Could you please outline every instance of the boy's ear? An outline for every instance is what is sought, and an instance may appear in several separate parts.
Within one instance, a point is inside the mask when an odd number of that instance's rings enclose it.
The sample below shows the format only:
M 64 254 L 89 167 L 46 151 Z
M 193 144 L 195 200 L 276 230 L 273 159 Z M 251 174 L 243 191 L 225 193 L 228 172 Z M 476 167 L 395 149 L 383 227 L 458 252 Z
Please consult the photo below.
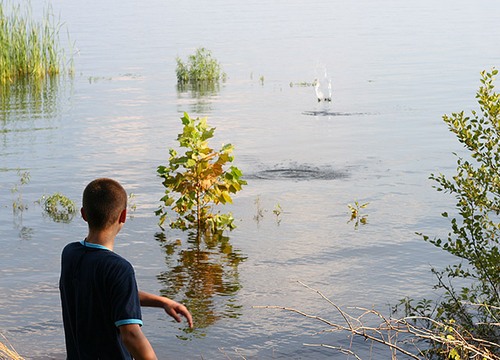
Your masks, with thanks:
M 87 222 L 87 219 L 84 208 L 82 206 L 81 211 L 82 218 L 85 219 L 83 220 Z
M 127 215 L 127 210 L 125 209 L 120 213 L 119 222 L 120 223 L 125 223 Z

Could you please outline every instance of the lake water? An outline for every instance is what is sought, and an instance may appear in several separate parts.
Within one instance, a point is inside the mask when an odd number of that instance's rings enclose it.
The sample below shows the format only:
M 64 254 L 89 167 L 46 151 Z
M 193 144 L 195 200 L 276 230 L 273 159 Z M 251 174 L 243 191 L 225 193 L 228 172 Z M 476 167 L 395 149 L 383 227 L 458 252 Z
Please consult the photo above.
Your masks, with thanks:
M 119 180 L 133 196 L 131 203 L 136 207 L 116 243 L 115 251 L 129 259 L 135 267 L 141 289 L 164 294 L 189 305 L 195 317 L 196 329 L 190 333 L 156 309 L 144 309 L 144 330 L 161 359 L 303 359 L 344 358 L 336 351 L 302 345 L 315 342 L 349 347 L 347 333 L 321 333 L 324 325 L 292 313 L 253 308 L 258 305 L 281 305 L 341 322 L 333 308 L 299 281 L 319 290 L 340 306 L 374 307 L 385 313 L 403 297 L 433 297 L 431 266 L 440 267 L 452 260 L 414 233 L 423 232 L 432 236 L 446 234 L 448 225 L 438 214 L 453 210 L 453 199 L 432 189 L 429 173 L 452 173 L 460 146 L 440 119 L 443 114 L 477 108 L 474 97 L 481 71 L 500 64 L 498 1 L 339 1 L 335 0 L 217 1 L 53 0 L 53 11 L 65 23 L 61 35 L 64 44 L 67 30 L 75 46 L 75 76 L 46 84 L 42 94 L 14 88 L 0 111 L 0 245 L 0 331 L 28 359 L 63 359 L 65 355 L 58 289 L 60 251 L 66 243 L 84 238 L 87 225 L 78 217 L 68 224 L 53 222 L 34 201 L 59 191 L 80 205 L 81 191 L 92 178 L 107 176 Z M 249 183 L 226 210 L 233 212 L 239 227 L 221 241 L 197 246 L 186 233 L 171 230 L 161 233 L 154 212 L 164 191 L 155 169 L 166 161 L 181 127 L 180 118 L 185 110 L 193 116 L 208 116 L 210 125 L 217 127 L 213 147 L 229 142 L 236 146 L 235 161 Z M 220 61 L 229 78 L 217 90 L 204 96 L 176 89 L 175 57 L 186 57 L 203 45 Z M 332 79 L 333 102 L 317 102 L 313 88 L 307 85 L 326 70 Z M 369 223 L 354 227 L 347 204 L 370 203 L 362 212 Z M 358 338 L 352 347 L 365 357 L 389 358 L 386 349 L 371 349 Z M 12 202 L 27 204 L 29 209 L 13 215 Z M 33 2 L 33 14 L 38 17 L 45 4 Z M 30 182 L 20 186 L 20 173 L 30 173 Z M 272 212 L 280 205 L 279 217 Z

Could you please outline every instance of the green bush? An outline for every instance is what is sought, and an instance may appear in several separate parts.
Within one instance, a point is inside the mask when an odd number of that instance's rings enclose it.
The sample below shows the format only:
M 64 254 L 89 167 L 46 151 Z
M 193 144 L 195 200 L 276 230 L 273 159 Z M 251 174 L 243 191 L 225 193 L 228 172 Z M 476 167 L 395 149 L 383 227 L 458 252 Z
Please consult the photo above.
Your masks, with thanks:
M 457 263 L 448 266 L 442 270 L 433 270 L 438 279 L 437 288 L 444 290 L 444 296 L 431 316 L 440 321 L 450 321 L 470 335 L 471 344 L 482 346 L 477 339 L 497 344 L 500 340 L 500 307 L 500 253 L 499 249 L 500 221 L 500 95 L 494 91 L 494 77 L 499 71 L 481 72 L 481 84 L 476 96 L 481 112 L 472 111 L 471 116 L 464 115 L 464 111 L 443 116 L 444 121 L 467 151 L 466 155 L 458 156 L 456 174 L 451 177 L 442 174 L 430 176 L 437 182 L 436 190 L 452 194 L 456 199 L 456 215 L 452 216 L 447 213 L 441 214 L 450 220 L 451 230 L 445 238 L 432 238 L 424 236 L 425 240 L 456 257 Z M 471 355 L 466 348 L 454 348 L 454 352 L 462 358 L 467 358 Z M 497 347 L 490 350 L 500 354 L 500 349 Z
M 218 82 L 220 80 L 225 80 L 226 74 L 222 71 L 222 67 L 216 59 L 212 57 L 211 51 L 204 48 L 198 48 L 194 55 L 190 55 L 187 60 L 187 62 L 183 62 L 179 57 L 175 58 L 177 63 L 176 72 L 178 84 L 185 84 L 189 83 L 194 84 Z

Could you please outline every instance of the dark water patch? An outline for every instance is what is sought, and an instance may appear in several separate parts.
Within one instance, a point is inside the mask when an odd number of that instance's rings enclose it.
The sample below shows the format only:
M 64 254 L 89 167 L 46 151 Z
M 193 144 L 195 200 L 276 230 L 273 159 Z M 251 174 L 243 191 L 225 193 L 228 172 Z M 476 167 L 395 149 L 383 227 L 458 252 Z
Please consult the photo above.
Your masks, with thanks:
M 32 128 L 12 129 L 0 129 L 0 134 L 14 133 L 29 132 L 40 131 L 53 130 L 58 128 L 52 127 L 39 127 L 37 128 Z
M 293 180 L 297 181 L 316 180 L 331 180 L 342 179 L 348 177 L 348 174 L 346 170 L 334 169 L 330 167 L 316 167 L 308 165 L 303 165 L 291 164 L 286 166 L 281 165 L 277 165 L 273 168 L 262 170 L 252 174 L 247 175 L 246 178 L 252 179 L 277 180 Z
M 372 115 L 369 113 L 361 113 L 353 112 L 355 113 L 345 112 L 335 112 L 324 110 L 320 110 L 316 111 L 305 111 L 301 114 L 311 116 L 351 116 L 368 115 Z
M 54 319 L 49 320 L 41 321 L 32 323 L 28 325 L 24 325 L 8 330 L 9 333 L 16 334 L 41 334 L 49 332 L 59 332 L 63 324 L 59 321 Z

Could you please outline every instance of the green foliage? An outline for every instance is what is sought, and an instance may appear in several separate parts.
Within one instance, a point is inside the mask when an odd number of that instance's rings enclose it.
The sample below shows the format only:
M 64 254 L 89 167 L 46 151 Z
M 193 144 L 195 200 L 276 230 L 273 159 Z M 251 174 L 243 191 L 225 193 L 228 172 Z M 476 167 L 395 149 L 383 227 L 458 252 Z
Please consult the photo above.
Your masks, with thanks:
M 57 222 L 69 223 L 74 217 L 77 212 L 76 206 L 74 202 L 65 196 L 59 193 L 54 193 L 53 195 L 47 196 L 43 195 L 39 202 L 43 205 L 44 212 L 53 220 Z
M 368 220 L 367 217 L 369 216 L 365 214 L 361 214 L 361 210 L 366 208 L 369 204 L 369 203 L 360 204 L 357 200 L 356 202 L 355 200 L 354 205 L 349 204 L 347 205 L 350 211 L 351 215 L 349 222 L 353 222 L 353 220 L 355 225 L 354 226 L 356 230 L 358 228 L 360 224 L 363 225 L 367 224 Z
M 187 60 L 187 62 L 183 62 L 179 57 L 175 58 L 177 63 L 176 72 L 178 84 L 185 84 L 189 83 L 194 84 L 218 82 L 220 79 L 225 80 L 226 75 L 222 70 L 220 63 L 216 59 L 212 57 L 211 51 L 204 48 L 198 48 L 194 55 L 190 55 Z
M 29 4 L 25 4 L 25 10 L 21 11 L 21 5 L 11 5 L 9 10 L 5 8 L 6 2 L 0 0 L 0 84 L 7 84 L 25 78 L 38 80 L 48 76 L 59 74 L 63 67 L 64 51 L 59 48 L 58 33 L 61 25 L 52 23 L 54 16 L 47 10 L 42 23 L 35 22 L 31 17 L 31 10 Z
M 191 118 L 186 112 L 182 118 L 183 132 L 178 135 L 177 139 L 181 148 L 186 148 L 185 153 L 179 155 L 175 149 L 169 149 L 170 156 L 168 165 L 162 165 L 158 167 L 157 172 L 162 179 L 165 187 L 165 196 L 160 200 L 163 204 L 155 213 L 160 216 L 159 225 L 162 227 L 168 215 L 166 209 L 170 207 L 178 214 L 178 218 L 170 223 L 170 227 L 183 229 L 194 228 L 212 231 L 235 228 L 234 219 L 231 214 L 213 214 L 213 205 L 232 203 L 231 195 L 241 190 L 246 183 L 241 177 L 242 173 L 237 167 L 231 166 L 227 169 L 223 168 L 233 161 L 232 151 L 234 147 L 230 144 L 224 145 L 218 152 L 209 147 L 208 140 L 214 136 L 215 128 L 208 127 L 206 118 Z
M 443 116 L 444 121 L 467 151 L 467 156 L 457 156 L 457 173 L 451 177 L 432 174 L 430 178 L 437 182 L 436 190 L 452 194 L 456 199 L 456 218 L 444 212 L 442 216 L 450 220 L 451 230 L 445 238 L 431 238 L 423 235 L 425 240 L 456 257 L 459 262 L 448 266 L 441 271 L 433 270 L 438 280 L 436 287 L 444 290 L 444 297 L 438 305 L 434 316 L 438 319 L 452 321 L 475 337 L 496 343 L 500 342 L 500 330 L 497 325 L 500 318 L 500 295 L 500 255 L 499 246 L 500 222 L 500 95 L 494 91 L 494 77 L 499 71 L 481 72 L 481 84 L 476 96 L 480 107 L 480 112 L 472 111 L 472 116 L 467 116 L 462 112 Z

